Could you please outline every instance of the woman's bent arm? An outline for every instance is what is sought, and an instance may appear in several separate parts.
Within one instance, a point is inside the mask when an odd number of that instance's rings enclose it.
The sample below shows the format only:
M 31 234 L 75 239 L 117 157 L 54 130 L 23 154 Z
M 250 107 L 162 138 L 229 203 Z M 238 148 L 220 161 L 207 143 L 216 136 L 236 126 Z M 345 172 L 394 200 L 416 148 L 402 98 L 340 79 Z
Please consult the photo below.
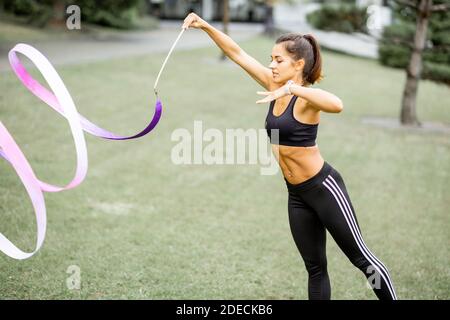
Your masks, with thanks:
M 208 23 L 192 12 L 185 20 L 183 27 L 188 27 L 190 26 L 201 29 L 207 33 L 210 37 L 223 52 L 229 58 L 240 66 L 254 79 L 262 86 L 266 89 L 269 90 L 272 75 L 271 70 L 263 65 L 243 50 L 239 46 L 233 39 Z
M 205 22 L 201 29 L 207 33 L 210 37 L 223 52 L 230 58 L 232 58 L 238 55 L 242 49 L 239 46 L 233 39 L 226 34 L 209 24 L 209 23 Z
M 263 87 L 268 90 L 270 86 L 270 81 L 272 74 L 270 69 L 264 66 L 259 62 L 247 53 L 237 45 L 235 41 L 230 37 L 219 30 L 208 24 L 202 28 L 214 41 L 217 45 L 230 59 L 240 66 L 255 80 Z

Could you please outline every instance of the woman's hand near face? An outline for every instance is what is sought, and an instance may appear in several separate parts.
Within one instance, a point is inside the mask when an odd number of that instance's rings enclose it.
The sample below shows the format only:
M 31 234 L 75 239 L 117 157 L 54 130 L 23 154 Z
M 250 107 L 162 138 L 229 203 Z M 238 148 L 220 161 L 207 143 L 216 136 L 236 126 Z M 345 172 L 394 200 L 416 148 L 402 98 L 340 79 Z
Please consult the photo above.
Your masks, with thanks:
M 256 101 L 257 104 L 267 103 L 290 94 L 288 89 L 287 84 L 273 91 L 265 91 L 267 92 L 262 91 L 258 91 L 257 94 L 261 95 L 265 95 L 266 97 L 260 100 Z

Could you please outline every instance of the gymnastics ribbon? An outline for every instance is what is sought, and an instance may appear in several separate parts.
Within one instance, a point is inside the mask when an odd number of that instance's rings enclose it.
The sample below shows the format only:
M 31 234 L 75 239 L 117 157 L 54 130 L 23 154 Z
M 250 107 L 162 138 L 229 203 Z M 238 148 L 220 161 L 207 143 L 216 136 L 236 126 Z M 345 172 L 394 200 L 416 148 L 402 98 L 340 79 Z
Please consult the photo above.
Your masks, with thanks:
M 91 134 L 105 139 L 118 140 L 126 140 L 141 137 L 153 130 L 161 118 L 162 110 L 162 103 L 158 96 L 157 87 L 158 81 L 170 55 L 185 29 L 183 28 L 171 48 L 160 70 L 154 85 L 154 90 L 156 98 L 155 110 L 152 120 L 141 132 L 131 136 L 120 136 L 99 127 L 88 120 L 78 113 L 71 96 L 55 69 L 47 59 L 38 50 L 26 44 L 18 44 L 10 50 L 8 56 L 11 67 L 24 86 L 41 100 L 67 119 L 75 144 L 77 159 L 77 165 L 74 177 L 67 185 L 62 187 L 49 184 L 38 179 L 34 173 L 26 158 L 17 144 L 0 120 L 0 155 L 10 163 L 20 178 L 29 196 L 35 212 L 37 227 L 37 239 L 35 251 L 29 253 L 22 251 L 0 232 L 0 251 L 15 259 L 26 259 L 34 255 L 41 247 L 45 239 L 46 227 L 46 207 L 43 192 L 57 192 L 74 188 L 84 180 L 88 170 L 88 159 L 86 145 L 83 130 Z M 30 59 L 40 72 L 50 87 L 50 92 L 30 75 L 21 63 L 16 53 L 21 53 Z

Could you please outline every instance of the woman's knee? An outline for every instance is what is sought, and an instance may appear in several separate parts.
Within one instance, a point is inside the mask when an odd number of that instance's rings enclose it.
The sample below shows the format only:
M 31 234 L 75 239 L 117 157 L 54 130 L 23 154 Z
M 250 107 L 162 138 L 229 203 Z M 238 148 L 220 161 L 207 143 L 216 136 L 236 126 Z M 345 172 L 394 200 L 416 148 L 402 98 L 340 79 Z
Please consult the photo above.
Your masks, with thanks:
M 310 277 L 315 277 L 327 274 L 327 262 L 326 260 L 322 261 L 314 261 L 308 260 L 310 261 L 305 261 L 305 266 L 308 273 Z

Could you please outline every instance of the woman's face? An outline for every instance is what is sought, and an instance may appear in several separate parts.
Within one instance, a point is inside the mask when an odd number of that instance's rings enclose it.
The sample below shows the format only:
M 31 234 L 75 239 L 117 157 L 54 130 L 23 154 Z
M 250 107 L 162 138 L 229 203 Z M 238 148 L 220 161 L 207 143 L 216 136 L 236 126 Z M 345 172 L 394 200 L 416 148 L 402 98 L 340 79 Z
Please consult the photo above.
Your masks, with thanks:
M 301 75 L 304 64 L 304 60 L 302 59 L 295 61 L 293 59 L 286 50 L 283 43 L 279 43 L 274 46 L 272 50 L 271 58 L 271 62 L 269 67 L 272 71 L 272 78 L 274 82 L 283 86 L 288 80 L 292 80 L 297 83 L 303 83 Z

